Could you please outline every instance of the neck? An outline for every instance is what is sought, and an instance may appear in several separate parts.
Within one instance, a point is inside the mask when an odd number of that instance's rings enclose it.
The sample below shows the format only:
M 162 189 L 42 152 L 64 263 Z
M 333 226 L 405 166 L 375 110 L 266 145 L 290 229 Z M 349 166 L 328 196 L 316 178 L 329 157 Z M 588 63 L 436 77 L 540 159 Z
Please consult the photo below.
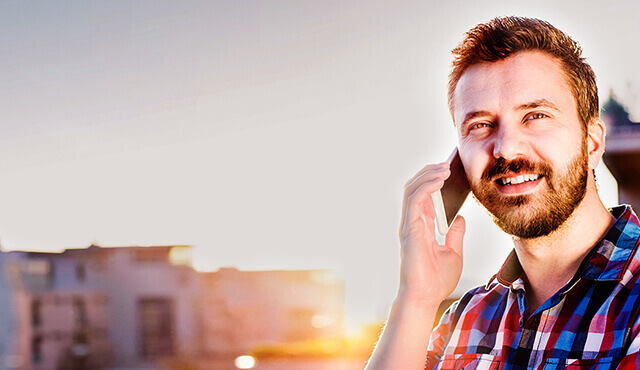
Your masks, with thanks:
M 585 197 L 566 222 L 558 229 L 549 235 L 532 239 L 522 239 L 514 237 L 515 250 L 525 273 L 525 285 L 530 312 L 534 311 L 568 282 L 574 275 L 585 257 L 598 241 L 602 239 L 615 220 L 602 203 L 597 193 L 594 180 L 590 178 Z

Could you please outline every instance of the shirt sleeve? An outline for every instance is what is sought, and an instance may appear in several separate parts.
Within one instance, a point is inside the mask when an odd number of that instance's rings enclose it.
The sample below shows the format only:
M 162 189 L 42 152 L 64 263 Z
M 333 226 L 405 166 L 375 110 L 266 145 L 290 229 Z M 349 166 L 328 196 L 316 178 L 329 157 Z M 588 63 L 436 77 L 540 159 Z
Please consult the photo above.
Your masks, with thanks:
M 436 367 L 442 356 L 451 335 L 452 322 L 455 321 L 454 315 L 456 311 L 459 301 L 456 301 L 445 311 L 438 324 L 431 334 L 427 355 L 427 360 L 425 365 L 425 369 L 432 369 Z

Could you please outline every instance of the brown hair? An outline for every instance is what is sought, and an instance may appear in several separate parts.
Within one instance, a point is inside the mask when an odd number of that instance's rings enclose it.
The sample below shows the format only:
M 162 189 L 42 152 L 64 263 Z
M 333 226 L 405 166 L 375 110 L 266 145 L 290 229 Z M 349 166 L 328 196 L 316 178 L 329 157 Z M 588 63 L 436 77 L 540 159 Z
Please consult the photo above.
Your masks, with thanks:
M 577 106 L 578 114 L 585 128 L 593 119 L 598 117 L 598 97 L 594 71 L 581 55 L 582 50 L 579 44 L 564 33 L 547 22 L 538 19 L 511 16 L 495 18 L 486 23 L 477 25 L 466 33 L 464 38 L 452 51 L 454 56 L 449 77 L 448 88 L 448 103 L 450 111 L 453 117 L 453 96 L 459 80 L 469 66 L 484 62 L 493 62 L 504 59 L 518 52 L 528 50 L 537 50 L 545 52 L 554 57 L 560 62 L 572 91 Z

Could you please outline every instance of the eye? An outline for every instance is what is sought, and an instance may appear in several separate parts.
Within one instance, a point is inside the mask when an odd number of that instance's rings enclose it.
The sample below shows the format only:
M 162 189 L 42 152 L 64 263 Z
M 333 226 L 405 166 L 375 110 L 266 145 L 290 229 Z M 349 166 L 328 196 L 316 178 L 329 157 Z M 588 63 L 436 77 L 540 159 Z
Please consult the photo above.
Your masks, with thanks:
M 473 130 L 487 128 L 491 127 L 491 124 L 486 122 L 476 122 L 478 123 L 474 123 L 469 126 L 469 130 Z
M 543 113 L 537 112 L 529 115 L 526 119 L 526 120 L 539 119 L 547 118 L 549 116 Z

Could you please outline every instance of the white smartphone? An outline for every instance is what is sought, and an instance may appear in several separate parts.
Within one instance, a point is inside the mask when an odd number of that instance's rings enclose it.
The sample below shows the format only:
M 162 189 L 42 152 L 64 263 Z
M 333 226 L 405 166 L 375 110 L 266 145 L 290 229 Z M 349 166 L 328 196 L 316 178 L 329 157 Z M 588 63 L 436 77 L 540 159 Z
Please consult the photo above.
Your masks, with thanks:
M 436 217 L 436 223 L 439 234 L 446 235 L 451 224 L 455 218 L 470 192 L 470 188 L 457 148 L 456 148 L 447 160 L 450 164 L 451 175 L 445 181 L 442 189 L 432 194 L 431 196 L 435 211 Z

